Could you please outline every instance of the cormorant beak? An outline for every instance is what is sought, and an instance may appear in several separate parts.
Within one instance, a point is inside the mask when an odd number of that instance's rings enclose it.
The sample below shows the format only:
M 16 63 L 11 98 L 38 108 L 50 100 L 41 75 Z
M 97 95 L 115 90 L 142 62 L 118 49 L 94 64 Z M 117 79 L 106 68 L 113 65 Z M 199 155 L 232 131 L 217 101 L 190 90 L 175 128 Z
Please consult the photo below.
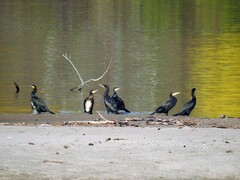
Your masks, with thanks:
M 175 92 L 171 95 L 175 96 L 181 93 L 179 92 Z
M 35 86 L 33 85 L 30 86 L 32 87 L 30 88 L 35 89 Z
M 97 92 L 99 90 L 93 90 L 92 92 L 93 94 Z
M 121 88 L 115 87 L 117 88 L 114 88 L 115 91 L 117 91 Z
M 101 84 L 98 85 L 102 87 L 105 88 L 102 84 Z

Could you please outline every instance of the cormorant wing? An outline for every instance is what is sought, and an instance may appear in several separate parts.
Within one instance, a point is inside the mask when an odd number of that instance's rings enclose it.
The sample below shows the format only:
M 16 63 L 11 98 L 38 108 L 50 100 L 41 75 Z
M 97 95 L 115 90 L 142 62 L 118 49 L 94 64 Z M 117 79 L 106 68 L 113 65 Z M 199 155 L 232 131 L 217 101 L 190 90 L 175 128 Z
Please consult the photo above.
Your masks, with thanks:
M 116 101 L 117 103 L 117 108 L 120 109 L 125 109 L 125 105 L 123 100 L 119 97 L 118 97 Z
M 156 110 L 157 111 L 162 111 L 168 109 L 169 105 L 170 106 L 172 102 L 172 100 L 167 100 L 169 101 L 166 101 L 161 104 L 160 105 Z
M 40 109 L 44 111 L 49 111 L 47 106 L 43 99 L 42 99 L 39 97 L 35 95 L 36 96 L 32 96 L 31 100 L 34 105 L 36 108 L 36 109 Z
M 122 98 L 121 98 L 116 94 L 118 93 L 114 93 L 112 96 L 113 99 L 120 105 L 124 104 L 124 100 L 123 102 Z
M 195 106 L 196 104 L 196 99 L 193 99 L 191 100 L 184 105 L 179 114 L 188 114 L 189 115 Z
M 108 96 L 107 95 L 104 99 L 105 104 L 113 111 L 115 111 L 113 112 L 117 111 L 117 105 L 114 99 Z
M 161 105 L 167 108 L 165 109 L 167 109 L 173 104 L 173 100 L 170 100 L 166 101 L 166 102 Z
M 118 96 L 117 100 L 123 104 L 124 104 L 124 103 L 123 99 Z

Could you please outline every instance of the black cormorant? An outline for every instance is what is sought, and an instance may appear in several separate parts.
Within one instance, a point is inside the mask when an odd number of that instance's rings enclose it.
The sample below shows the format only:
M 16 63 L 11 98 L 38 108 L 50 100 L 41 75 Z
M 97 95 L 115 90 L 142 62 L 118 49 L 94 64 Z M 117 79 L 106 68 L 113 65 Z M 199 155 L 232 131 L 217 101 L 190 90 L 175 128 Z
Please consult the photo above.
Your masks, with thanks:
M 125 108 L 125 104 L 123 100 L 118 96 L 117 91 L 121 88 L 115 87 L 113 89 L 113 93 L 112 97 L 115 101 L 117 104 L 117 108 L 118 110 L 122 110 L 128 113 L 130 113 L 130 111 L 129 110 Z
M 87 113 L 92 114 L 92 112 L 94 104 L 94 93 L 98 92 L 96 91 L 99 91 L 94 89 L 90 91 L 88 96 L 85 98 L 84 103 L 84 112 Z
M 171 92 L 170 95 L 170 100 L 167 101 L 161 104 L 151 115 L 155 114 L 156 113 L 165 113 L 166 115 L 167 116 L 168 116 L 168 112 L 175 106 L 177 102 L 177 98 L 175 96 L 178 94 L 180 94 L 180 92 Z
M 172 116 L 176 116 L 181 115 L 185 116 L 189 116 L 191 112 L 194 108 L 196 104 L 196 97 L 194 93 L 195 93 L 196 89 L 197 88 L 193 88 L 191 91 L 191 93 L 192 99 L 184 105 L 180 112 L 177 113 Z
M 109 86 L 104 84 L 99 84 L 99 86 L 103 87 L 105 89 L 104 96 L 104 103 L 108 113 L 110 112 L 116 114 L 118 114 L 117 104 L 113 98 L 109 96 Z
M 17 83 L 15 82 L 14 81 L 14 85 L 16 89 L 16 93 L 19 93 L 20 91 L 20 89 Z
M 32 88 L 33 90 L 31 94 L 31 98 L 30 102 L 33 109 L 37 109 L 36 110 L 39 114 L 43 112 L 48 112 L 52 114 L 56 114 L 54 112 L 50 111 L 43 99 L 41 99 L 41 98 L 37 96 L 37 89 L 36 85 L 32 85 Z

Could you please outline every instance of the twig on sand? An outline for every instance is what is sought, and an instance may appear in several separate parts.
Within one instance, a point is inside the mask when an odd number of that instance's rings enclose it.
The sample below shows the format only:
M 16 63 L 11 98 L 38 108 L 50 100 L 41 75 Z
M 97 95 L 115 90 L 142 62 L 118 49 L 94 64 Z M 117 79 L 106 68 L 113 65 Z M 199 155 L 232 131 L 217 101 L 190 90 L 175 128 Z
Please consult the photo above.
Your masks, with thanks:
M 114 123 L 114 121 L 108 120 L 104 117 L 103 117 L 99 111 L 96 111 L 98 114 L 105 122 L 110 123 Z
M 63 164 L 63 161 L 59 161 L 51 160 L 44 160 L 43 163 L 50 163 Z
M 102 120 L 99 119 L 95 120 L 86 120 L 82 121 L 84 120 L 77 121 L 79 120 L 75 121 L 69 121 L 66 123 L 64 124 L 69 125 L 98 125 L 111 124 L 115 124 L 117 123 L 113 120 L 109 120 L 104 117 L 103 118 L 103 114 L 102 116 L 99 111 L 96 111 L 101 118 Z
M 96 82 L 97 81 L 98 81 L 104 77 L 104 76 L 108 71 L 110 67 L 112 62 L 112 57 L 107 68 L 105 72 L 98 78 L 94 78 L 84 81 L 76 67 L 72 62 L 71 59 L 71 55 L 68 55 L 67 53 L 62 55 L 72 66 L 76 72 L 78 76 L 80 81 L 80 85 L 77 86 L 70 89 L 72 91 L 77 88 L 81 91 L 81 90 L 83 87 L 83 86 L 92 81 Z
M 99 121 L 93 120 L 89 120 L 87 121 L 68 121 L 66 125 L 76 126 L 79 125 L 98 125 L 111 124 L 115 124 L 115 121 L 105 120 L 107 121 Z

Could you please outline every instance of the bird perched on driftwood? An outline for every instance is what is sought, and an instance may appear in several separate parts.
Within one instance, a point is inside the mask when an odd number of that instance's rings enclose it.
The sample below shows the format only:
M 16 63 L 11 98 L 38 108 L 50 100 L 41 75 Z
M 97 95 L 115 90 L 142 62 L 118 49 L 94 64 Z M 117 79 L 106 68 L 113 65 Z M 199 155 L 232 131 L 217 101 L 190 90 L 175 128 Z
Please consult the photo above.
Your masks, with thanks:
M 118 113 L 117 104 L 113 98 L 109 96 L 109 86 L 104 84 L 99 84 L 99 86 L 103 87 L 105 89 L 104 96 L 104 102 L 106 109 L 108 113 L 110 112 L 116 114 L 120 114 Z
M 39 114 L 43 112 L 48 112 L 52 114 L 56 114 L 54 112 L 50 111 L 48 107 L 44 101 L 44 100 L 37 96 L 37 87 L 36 85 L 32 85 L 33 92 L 32 90 L 30 102 L 33 110 L 35 109 Z
M 92 114 L 92 112 L 94 104 L 94 95 L 98 90 L 93 89 L 93 90 L 90 91 L 88 96 L 85 98 L 84 103 L 84 112 L 87 113 Z
M 112 97 L 115 101 L 117 104 L 117 110 L 122 110 L 128 113 L 130 113 L 130 111 L 129 110 L 125 108 L 125 104 L 123 100 L 123 99 L 118 96 L 117 91 L 121 88 L 115 87 L 113 89 L 113 93 Z
M 170 100 L 168 100 L 160 105 L 151 115 L 155 114 L 156 113 L 165 113 L 166 115 L 167 116 L 168 116 L 168 112 L 175 106 L 177 102 L 177 98 L 175 96 L 181 93 L 179 92 L 171 92 L 169 96 L 170 96 Z
M 184 105 L 180 111 L 180 112 L 177 113 L 172 116 L 176 116 L 181 115 L 185 116 L 189 116 L 191 112 L 194 108 L 196 104 L 197 99 L 196 98 L 195 94 L 196 88 L 193 88 L 191 91 L 191 93 L 192 99 Z

